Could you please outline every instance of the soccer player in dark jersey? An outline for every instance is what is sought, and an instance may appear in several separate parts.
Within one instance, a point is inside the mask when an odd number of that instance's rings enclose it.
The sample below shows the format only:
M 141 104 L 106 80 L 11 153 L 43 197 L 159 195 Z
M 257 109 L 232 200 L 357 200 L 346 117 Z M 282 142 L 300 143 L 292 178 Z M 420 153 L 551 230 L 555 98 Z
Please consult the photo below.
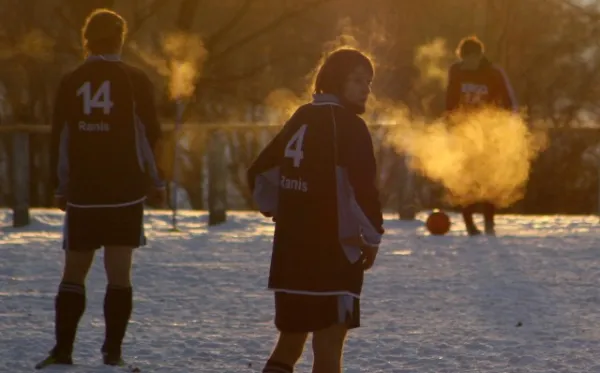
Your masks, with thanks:
M 72 364 L 72 353 L 77 327 L 86 305 L 85 281 L 97 249 L 104 247 L 104 264 L 108 281 L 104 300 L 105 338 L 101 351 L 106 365 L 122 365 L 121 347 L 132 310 L 131 264 L 134 249 L 145 244 L 143 225 L 143 213 L 145 201 L 155 205 L 163 205 L 165 198 L 164 186 L 157 169 L 154 152 L 160 137 L 160 129 L 155 110 L 152 84 L 146 75 L 140 70 L 120 61 L 120 54 L 126 33 L 126 22 L 119 14 L 101 9 L 93 12 L 88 18 L 82 30 L 82 39 L 86 53 L 85 62 L 61 79 L 55 102 L 51 134 L 52 140 L 51 163 L 55 174 L 56 200 L 59 208 L 65 211 L 63 246 L 65 253 L 65 264 L 61 281 L 55 301 L 55 345 L 48 357 L 35 367 L 39 369 L 52 364 Z
M 275 295 L 275 324 L 280 333 L 277 344 L 264 368 L 263 373 L 290 373 L 301 356 L 308 334 L 312 332 L 312 343 L 314 355 L 313 372 L 342 372 L 342 354 L 347 331 L 360 325 L 359 300 L 362 289 L 364 272 L 373 265 L 384 229 L 376 181 L 376 164 L 370 132 L 359 115 L 365 112 L 365 106 L 371 90 L 374 68 L 369 58 L 359 51 L 351 49 L 340 49 L 328 55 L 320 67 L 316 76 L 313 101 L 298 108 L 281 130 L 260 154 L 248 170 L 248 182 L 261 212 L 275 220 L 275 231 L 269 281 L 269 287 Z
M 460 61 L 452 65 L 449 71 L 449 77 L 446 95 L 446 109 L 448 113 L 459 110 L 475 110 L 484 106 L 493 106 L 503 110 L 517 111 L 517 104 L 513 90 L 508 78 L 502 68 L 490 62 L 484 54 L 484 44 L 475 37 L 467 37 L 462 40 L 456 50 Z M 481 233 L 473 221 L 473 213 L 480 206 L 483 211 L 486 234 L 495 235 L 494 223 L 495 207 L 491 201 L 481 201 L 481 203 L 473 204 L 463 208 L 462 213 L 468 235 L 477 235 Z

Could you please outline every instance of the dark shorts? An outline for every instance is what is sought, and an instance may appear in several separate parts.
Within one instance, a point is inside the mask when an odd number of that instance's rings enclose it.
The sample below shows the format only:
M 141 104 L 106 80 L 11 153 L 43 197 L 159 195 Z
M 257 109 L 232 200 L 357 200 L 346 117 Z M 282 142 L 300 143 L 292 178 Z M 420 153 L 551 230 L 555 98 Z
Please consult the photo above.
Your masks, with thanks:
M 300 332 L 313 332 L 328 328 L 334 325 L 341 324 L 346 324 L 349 330 L 360 326 L 360 299 L 345 295 L 322 296 L 295 294 L 280 292 L 275 292 L 275 325 L 280 332 L 287 332 L 291 333 Z
M 137 248 L 146 244 L 143 226 L 144 207 L 143 203 L 137 203 L 132 205 L 120 207 L 113 207 L 89 208 L 68 206 L 65 217 L 63 236 L 63 249 L 77 251 L 94 250 L 108 246 L 121 246 Z

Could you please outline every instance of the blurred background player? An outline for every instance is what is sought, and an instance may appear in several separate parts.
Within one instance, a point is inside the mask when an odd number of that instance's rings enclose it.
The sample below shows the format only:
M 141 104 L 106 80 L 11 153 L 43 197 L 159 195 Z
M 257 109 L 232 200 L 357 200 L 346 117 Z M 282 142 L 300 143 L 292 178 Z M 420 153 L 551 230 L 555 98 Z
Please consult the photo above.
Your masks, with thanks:
M 65 212 L 63 247 L 65 251 L 65 264 L 62 278 L 55 301 L 55 345 L 48 357 L 37 365 L 37 369 L 54 364 L 72 364 L 72 353 L 77 327 L 86 305 L 85 281 L 97 249 L 104 247 L 104 264 L 108 281 L 104 300 L 105 338 L 101 350 L 106 365 L 123 365 L 121 347 L 132 310 L 131 264 L 133 250 L 145 244 L 143 225 L 144 201 L 157 206 L 164 204 L 165 194 L 164 185 L 159 177 L 153 152 L 160 138 L 160 129 L 155 110 L 152 84 L 143 72 L 120 61 L 120 55 L 127 29 L 125 20 L 117 13 L 107 10 L 96 10 L 88 18 L 82 30 L 82 39 L 86 55 L 85 62 L 62 78 L 55 101 L 51 134 L 52 138 L 51 165 L 55 171 L 56 203 Z
M 496 65 L 491 63 L 484 53 L 484 44 L 475 37 L 468 37 L 461 40 L 456 52 L 460 60 L 450 67 L 446 97 L 446 109 L 448 113 L 460 110 L 469 111 L 491 106 L 504 110 L 517 111 L 517 104 L 514 93 L 508 78 L 502 69 Z M 495 235 L 494 223 L 495 207 L 491 201 L 482 201 L 478 203 L 463 207 L 462 213 L 468 235 L 477 235 L 482 234 L 473 222 L 473 213 L 479 208 L 483 210 L 486 234 Z
M 280 333 L 276 346 L 264 368 L 263 373 L 291 373 L 302 352 L 309 332 L 313 335 L 312 344 L 314 355 L 313 372 L 337 373 L 342 371 L 342 352 L 348 330 L 360 326 L 359 300 L 363 283 L 363 272 L 373 266 L 383 231 L 383 221 L 376 182 L 376 165 L 370 133 L 365 123 L 358 115 L 364 113 L 373 77 L 373 66 L 369 58 L 357 50 L 341 49 L 330 54 L 320 67 L 316 77 L 313 101 L 298 108 L 282 129 L 260 154 L 248 171 L 248 181 L 261 211 L 267 216 L 273 216 L 276 222 L 269 282 L 269 288 L 275 292 L 275 324 Z

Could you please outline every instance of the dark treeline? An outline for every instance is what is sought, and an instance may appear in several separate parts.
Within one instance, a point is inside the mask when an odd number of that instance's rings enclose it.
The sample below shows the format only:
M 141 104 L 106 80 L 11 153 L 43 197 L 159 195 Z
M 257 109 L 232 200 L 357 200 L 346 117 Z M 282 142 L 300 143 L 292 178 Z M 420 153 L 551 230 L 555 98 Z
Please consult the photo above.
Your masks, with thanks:
M 175 106 L 169 94 L 169 82 L 177 59 L 186 60 L 195 72 L 190 79 L 192 88 L 185 114 L 186 121 L 200 125 L 242 122 L 251 125 L 259 123 L 280 123 L 289 105 L 306 97 L 313 69 L 324 51 L 343 45 L 356 46 L 369 52 L 378 64 L 374 92 L 379 104 L 390 102 L 408 108 L 413 115 L 434 119 L 442 111 L 447 67 L 454 61 L 453 49 L 462 37 L 476 33 L 486 44 L 486 52 L 492 60 L 502 65 L 511 79 L 521 106 L 532 121 L 541 121 L 561 131 L 551 136 L 552 144 L 535 163 L 526 197 L 513 208 L 523 212 L 546 213 L 587 213 L 596 211 L 597 187 L 596 134 L 595 130 L 575 131 L 568 128 L 594 126 L 598 121 L 600 94 L 600 26 L 598 9 L 572 0 L 434 0 L 408 1 L 388 0 L 54 0 L 0 0 L 0 124 L 48 125 L 56 86 L 61 75 L 81 61 L 80 28 L 87 14 L 94 8 L 103 7 L 118 10 L 129 22 L 129 39 L 123 58 L 148 72 L 155 83 L 161 116 L 165 122 L 173 122 Z M 204 131 L 189 131 L 187 150 L 182 156 L 187 159 L 182 184 L 190 196 L 192 208 L 204 208 Z M 240 139 L 231 137 L 230 171 L 233 184 L 254 152 L 239 150 Z M 397 198 L 389 197 L 402 188 L 402 175 L 390 177 L 382 176 L 385 197 L 389 208 L 397 208 Z M 44 166 L 43 146 L 32 146 L 32 168 Z M 174 35 L 186 35 L 184 41 L 174 50 L 164 45 Z M 231 201 L 232 208 L 247 208 L 243 198 L 238 202 Z M 372 112 L 365 119 L 376 122 L 378 113 Z

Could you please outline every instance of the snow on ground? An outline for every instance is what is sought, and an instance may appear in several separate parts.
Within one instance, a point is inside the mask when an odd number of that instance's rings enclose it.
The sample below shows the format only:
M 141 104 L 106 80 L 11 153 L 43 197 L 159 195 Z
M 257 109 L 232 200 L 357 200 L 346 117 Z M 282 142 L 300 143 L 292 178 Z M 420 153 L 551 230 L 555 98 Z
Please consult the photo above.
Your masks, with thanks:
M 498 216 L 498 237 L 465 237 L 458 215 L 451 215 L 455 224 L 450 235 L 443 237 L 427 236 L 422 227 L 423 214 L 417 222 L 401 222 L 388 215 L 387 232 L 376 267 L 367 275 L 362 306 L 363 326 L 350 334 L 345 357 L 345 372 L 485 373 L 528 372 L 600 372 L 600 254 L 597 247 L 600 230 L 597 217 L 552 217 Z M 179 233 L 170 231 L 170 213 L 148 211 L 146 223 L 151 245 L 137 252 L 134 273 L 135 309 L 125 344 L 125 355 L 147 372 L 259 372 L 274 343 L 272 294 L 265 290 L 273 224 L 253 213 L 230 213 L 228 224 L 208 229 L 206 213 L 182 212 Z M 33 226 L 19 230 L 9 227 L 0 229 L 0 372 L 30 372 L 35 362 L 44 357 L 53 342 L 53 298 L 58 285 L 63 257 L 59 248 L 62 214 L 54 210 L 33 210 Z M 96 261 L 88 279 L 88 307 L 81 323 L 74 359 L 85 366 L 70 368 L 68 372 L 113 372 L 101 365 L 99 353 L 104 327 L 102 308 L 105 284 L 101 260 Z M 310 343 L 298 367 L 297 372 L 310 372 Z M 10 226 L 10 213 L 0 211 L 0 222 Z

